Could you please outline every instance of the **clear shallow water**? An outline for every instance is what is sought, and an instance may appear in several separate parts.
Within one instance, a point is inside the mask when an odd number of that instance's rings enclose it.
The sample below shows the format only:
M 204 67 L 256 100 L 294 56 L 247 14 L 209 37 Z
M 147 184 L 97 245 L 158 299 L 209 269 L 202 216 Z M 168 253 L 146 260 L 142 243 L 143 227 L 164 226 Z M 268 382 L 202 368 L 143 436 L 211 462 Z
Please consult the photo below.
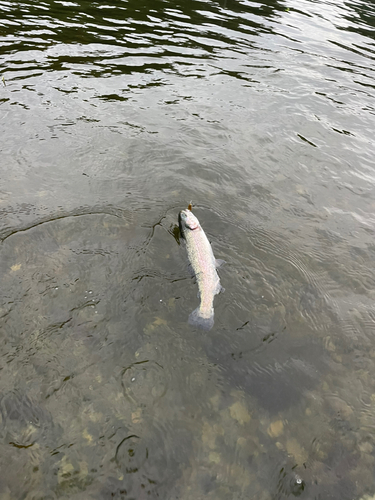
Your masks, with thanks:
M 1 134 L 0 235 L 1 241 L 0 456 L 0 499 L 92 498 L 239 499 L 362 499 L 375 494 L 374 215 L 374 44 L 375 10 L 370 2 L 287 2 L 112 2 L 107 4 L 82 2 L 1 3 L 1 73 L 4 78 L 0 98 Z M 215 326 L 209 334 L 193 330 L 186 319 L 197 304 L 197 288 L 187 269 L 186 254 L 176 231 L 177 214 L 190 200 L 213 245 L 215 256 L 228 262 L 219 272 L 226 292 L 215 298 Z

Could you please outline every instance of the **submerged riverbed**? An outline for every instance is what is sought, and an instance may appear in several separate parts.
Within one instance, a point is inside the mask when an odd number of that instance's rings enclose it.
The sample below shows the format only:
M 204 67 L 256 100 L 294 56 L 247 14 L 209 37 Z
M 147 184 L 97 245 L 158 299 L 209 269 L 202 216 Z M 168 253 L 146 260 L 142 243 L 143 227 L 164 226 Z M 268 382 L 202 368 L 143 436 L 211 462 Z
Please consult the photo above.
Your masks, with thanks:
M 107 3 L 79 1 L 0 1 L 1 53 L 0 272 L 0 500 L 74 499 L 257 500 L 371 500 L 375 494 L 375 286 L 374 57 L 375 7 L 369 1 L 196 1 L 192 2 L 112 0 Z M 215 297 L 215 327 L 209 332 L 196 331 L 186 321 L 197 304 L 197 287 L 188 270 L 186 252 L 178 234 L 177 215 L 192 200 L 194 212 L 211 241 L 215 257 L 227 262 L 218 272 L 226 292 Z

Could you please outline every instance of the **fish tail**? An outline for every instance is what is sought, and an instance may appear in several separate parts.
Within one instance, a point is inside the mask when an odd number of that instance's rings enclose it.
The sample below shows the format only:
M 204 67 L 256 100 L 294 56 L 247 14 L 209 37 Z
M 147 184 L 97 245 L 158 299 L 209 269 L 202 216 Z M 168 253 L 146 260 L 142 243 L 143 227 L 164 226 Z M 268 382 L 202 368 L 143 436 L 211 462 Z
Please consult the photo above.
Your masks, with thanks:
M 197 307 L 189 316 L 188 323 L 193 326 L 200 328 L 204 330 L 211 330 L 214 324 L 214 310 L 212 307 L 211 314 L 209 317 L 202 316 L 201 312 L 200 307 Z

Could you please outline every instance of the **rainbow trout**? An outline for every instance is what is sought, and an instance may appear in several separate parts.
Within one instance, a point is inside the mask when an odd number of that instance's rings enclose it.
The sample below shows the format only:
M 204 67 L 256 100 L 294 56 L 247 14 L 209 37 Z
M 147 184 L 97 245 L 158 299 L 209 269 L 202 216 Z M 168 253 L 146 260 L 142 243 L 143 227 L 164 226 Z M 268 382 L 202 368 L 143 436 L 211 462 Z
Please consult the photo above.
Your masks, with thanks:
M 188 257 L 196 277 L 199 291 L 200 304 L 189 316 L 189 324 L 208 330 L 212 329 L 214 322 L 214 312 L 213 303 L 215 295 L 224 290 L 220 284 L 220 280 L 216 270 L 224 261 L 215 259 L 210 243 L 198 220 L 190 210 L 186 209 L 179 212 L 179 221 L 180 231 L 182 236 L 186 242 Z

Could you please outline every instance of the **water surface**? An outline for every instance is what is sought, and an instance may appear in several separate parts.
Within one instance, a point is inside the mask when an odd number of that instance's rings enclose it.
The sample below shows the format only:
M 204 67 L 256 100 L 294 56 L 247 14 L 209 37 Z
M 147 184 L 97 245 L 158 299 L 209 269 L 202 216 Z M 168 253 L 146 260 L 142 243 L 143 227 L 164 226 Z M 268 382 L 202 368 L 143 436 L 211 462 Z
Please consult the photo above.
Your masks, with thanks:
M 1 77 L 0 248 L 1 267 L 0 334 L 0 499 L 223 499 L 282 500 L 297 497 L 308 500 L 367 500 L 375 494 L 375 362 L 374 184 L 375 8 L 370 1 L 155 1 L 111 0 L 107 3 L 81 1 L 11 2 L 0 0 Z M 186 251 L 178 236 L 177 215 L 190 201 L 211 242 L 216 257 L 228 263 L 219 272 L 226 291 L 215 298 L 215 326 L 208 334 L 188 326 L 187 317 L 198 304 L 196 285 L 187 268 Z

